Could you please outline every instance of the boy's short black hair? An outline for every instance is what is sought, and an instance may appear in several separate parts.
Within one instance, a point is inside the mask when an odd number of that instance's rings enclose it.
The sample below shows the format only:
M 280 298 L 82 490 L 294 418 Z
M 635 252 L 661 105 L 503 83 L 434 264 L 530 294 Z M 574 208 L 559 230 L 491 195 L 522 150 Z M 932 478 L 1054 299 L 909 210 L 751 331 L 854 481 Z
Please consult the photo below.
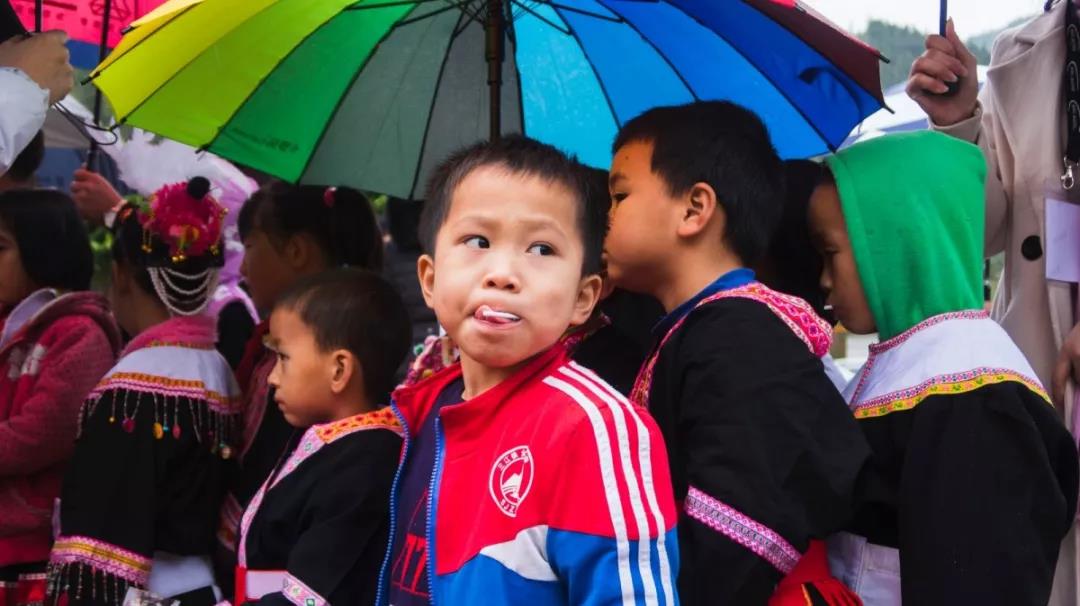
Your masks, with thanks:
M 62 192 L 44 189 L 15 189 L 0 193 L 0 224 L 15 237 L 24 271 L 37 287 L 74 291 L 86 290 L 90 288 L 93 271 L 93 256 L 87 231 L 73 200 Z
M 671 195 L 686 194 L 695 183 L 705 183 L 713 188 L 726 217 L 725 239 L 744 264 L 753 264 L 764 251 L 779 221 L 784 194 L 784 175 L 781 161 L 774 148 L 765 125 L 753 112 L 730 102 L 706 101 L 684 105 L 651 109 L 626 123 L 619 132 L 613 146 L 613 152 L 632 142 L 652 143 L 651 168 L 666 184 Z
M 574 197 L 578 207 L 578 227 L 584 247 L 583 275 L 599 273 L 604 239 L 607 226 L 607 214 L 597 207 L 589 193 L 586 169 L 581 163 L 554 147 L 520 135 L 510 135 L 493 142 L 479 142 L 454 153 L 435 170 L 430 179 L 419 227 L 420 242 L 425 252 L 434 255 L 436 235 L 446 219 L 455 190 L 467 176 L 477 169 L 486 166 L 504 167 L 511 174 L 536 177 L 554 185 L 565 187 Z
M 274 308 L 292 310 L 313 331 L 317 345 L 323 351 L 345 349 L 356 355 L 362 369 L 366 394 L 375 405 L 385 403 L 394 385 L 396 372 L 408 353 L 411 342 L 411 324 L 402 299 L 390 283 L 376 273 L 361 269 L 336 269 L 300 279 L 286 291 Z
M 45 153 L 45 143 L 44 130 L 37 133 L 15 159 L 4 175 L 13 181 L 20 183 L 30 183 L 33 179 L 43 161 Z

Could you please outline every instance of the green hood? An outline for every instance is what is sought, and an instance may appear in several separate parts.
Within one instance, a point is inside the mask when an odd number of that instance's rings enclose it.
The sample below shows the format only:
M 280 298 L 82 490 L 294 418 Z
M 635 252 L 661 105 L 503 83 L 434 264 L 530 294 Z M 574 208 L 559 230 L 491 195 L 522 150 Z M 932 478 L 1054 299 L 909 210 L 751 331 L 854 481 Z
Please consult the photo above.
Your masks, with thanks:
M 979 148 L 940 133 L 922 131 L 875 138 L 842 150 L 827 160 L 836 182 L 861 281 L 882 341 L 887 340 L 934 315 L 983 307 L 983 257 L 985 160 Z

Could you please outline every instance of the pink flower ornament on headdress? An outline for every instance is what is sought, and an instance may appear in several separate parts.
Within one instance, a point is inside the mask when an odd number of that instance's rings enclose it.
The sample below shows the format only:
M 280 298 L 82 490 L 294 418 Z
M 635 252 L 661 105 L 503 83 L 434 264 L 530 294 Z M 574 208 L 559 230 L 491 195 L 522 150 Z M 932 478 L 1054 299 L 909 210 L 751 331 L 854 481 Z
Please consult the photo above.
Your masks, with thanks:
M 152 248 L 151 238 L 155 237 L 168 246 L 170 256 L 173 263 L 181 263 L 192 257 L 200 257 L 208 253 L 214 256 L 220 255 L 219 245 L 222 237 L 223 221 L 227 210 L 209 195 L 210 182 L 202 177 L 196 177 L 185 183 L 179 183 L 167 185 L 158 190 L 149 201 L 149 209 L 139 214 L 144 234 L 143 250 L 149 253 Z

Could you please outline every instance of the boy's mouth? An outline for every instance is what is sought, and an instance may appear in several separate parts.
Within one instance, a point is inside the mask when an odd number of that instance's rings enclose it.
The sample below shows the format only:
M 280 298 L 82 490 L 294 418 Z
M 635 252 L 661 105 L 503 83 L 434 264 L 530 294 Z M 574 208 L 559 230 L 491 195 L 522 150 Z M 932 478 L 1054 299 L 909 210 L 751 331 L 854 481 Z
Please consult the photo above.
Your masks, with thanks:
M 499 326 L 511 325 L 518 322 L 522 319 L 513 313 L 496 310 L 487 305 L 481 305 L 474 313 L 474 318 L 480 321 Z

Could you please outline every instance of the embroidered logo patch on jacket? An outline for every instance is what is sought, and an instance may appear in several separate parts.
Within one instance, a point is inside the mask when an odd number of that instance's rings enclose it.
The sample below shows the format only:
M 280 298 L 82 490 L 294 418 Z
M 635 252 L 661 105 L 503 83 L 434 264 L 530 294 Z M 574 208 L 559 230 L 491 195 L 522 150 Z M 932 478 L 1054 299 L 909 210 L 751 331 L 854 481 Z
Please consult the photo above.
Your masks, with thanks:
M 499 456 L 491 471 L 489 482 L 489 491 L 498 508 L 506 515 L 510 517 L 516 517 L 519 507 L 529 493 L 533 480 L 534 474 L 532 453 L 526 444 L 512 448 Z

